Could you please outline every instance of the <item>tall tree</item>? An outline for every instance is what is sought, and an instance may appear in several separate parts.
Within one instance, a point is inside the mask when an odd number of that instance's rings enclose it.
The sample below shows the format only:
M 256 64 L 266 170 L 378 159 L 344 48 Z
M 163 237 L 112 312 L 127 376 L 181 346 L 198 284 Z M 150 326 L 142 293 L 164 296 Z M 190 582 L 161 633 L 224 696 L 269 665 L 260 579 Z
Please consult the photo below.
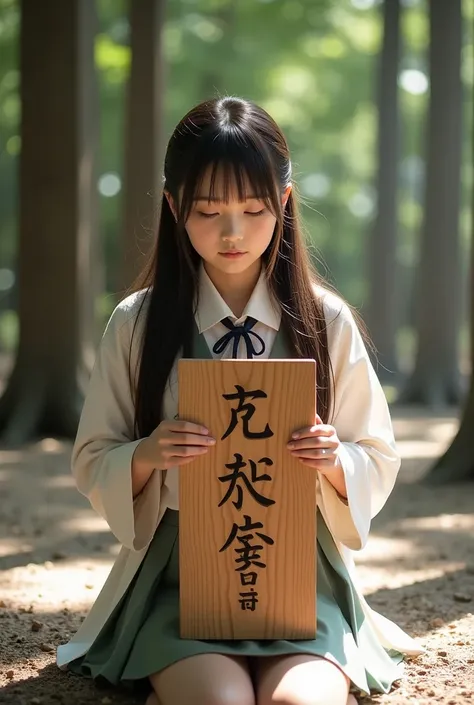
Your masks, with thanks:
M 441 484 L 459 481 L 474 480 L 474 453 L 472 440 L 474 424 L 474 184 L 472 188 L 471 223 L 471 272 L 470 305 L 470 343 L 471 365 L 471 383 L 458 433 L 445 453 L 433 466 L 424 480 L 429 484 Z M 472 146 L 472 163 L 474 168 L 474 125 L 473 123 Z
M 377 212 L 370 240 L 368 253 L 370 294 L 367 306 L 367 320 L 372 338 L 378 351 L 378 359 L 381 364 L 377 371 L 383 381 L 393 381 L 397 369 L 396 352 L 397 306 L 396 288 L 397 210 L 397 179 L 399 156 L 399 127 L 398 76 L 400 53 L 400 0 L 385 0 L 382 7 L 383 23 L 383 39 L 377 77 L 378 137 Z
M 414 372 L 402 397 L 402 402 L 427 404 L 432 406 L 456 403 L 460 400 L 460 381 L 458 365 L 458 341 L 462 291 L 460 278 L 460 242 L 459 231 L 462 112 L 461 52 L 462 46 L 462 21 L 461 0 L 430 0 L 430 43 L 429 56 L 431 85 L 428 124 L 425 206 L 415 297 L 418 343 Z
M 19 443 L 41 434 L 73 436 L 76 430 L 81 400 L 78 371 L 83 370 L 82 356 L 85 323 L 91 322 L 85 297 L 88 292 L 91 253 L 92 195 L 95 190 L 94 165 L 95 147 L 91 122 L 93 113 L 95 8 L 93 0 L 72 0 L 67 3 L 45 0 L 40 3 L 21 1 L 20 56 L 22 117 L 21 122 L 19 261 L 19 345 L 16 363 L 0 403 L 0 433 L 3 442 Z
M 148 251 L 152 240 L 144 231 L 153 231 L 156 220 L 157 198 L 160 188 L 162 141 L 162 110 L 163 80 L 162 33 L 165 17 L 166 0 L 130 0 L 131 51 L 132 55 L 126 107 L 123 232 L 123 268 L 120 285 L 125 289 L 129 287 L 142 267 L 144 257 Z

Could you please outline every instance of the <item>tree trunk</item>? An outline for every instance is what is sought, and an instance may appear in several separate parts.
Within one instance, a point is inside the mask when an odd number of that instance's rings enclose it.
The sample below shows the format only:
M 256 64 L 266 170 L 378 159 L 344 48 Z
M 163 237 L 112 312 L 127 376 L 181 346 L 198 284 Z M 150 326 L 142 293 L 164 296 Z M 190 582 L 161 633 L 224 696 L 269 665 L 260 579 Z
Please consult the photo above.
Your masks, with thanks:
M 125 290 L 132 284 L 141 270 L 154 238 L 157 221 L 158 197 L 161 191 L 162 155 L 162 110 L 163 82 L 162 33 L 165 17 L 166 0 L 130 0 L 131 51 L 132 57 L 126 107 L 125 164 L 124 169 L 123 250 L 121 285 Z
M 430 75 L 431 89 L 428 126 L 428 144 L 424 219 L 415 303 L 417 320 L 418 346 L 414 372 L 402 397 L 401 402 L 441 406 L 460 402 L 461 388 L 458 364 L 458 343 L 462 290 L 461 280 L 459 223 L 460 195 L 462 100 L 461 65 L 462 31 L 461 0 L 430 0 Z
M 471 271 L 470 282 L 471 286 L 470 305 L 470 341 L 471 363 L 471 379 L 470 388 L 458 433 L 444 455 L 436 462 L 426 477 L 425 482 L 432 485 L 463 481 L 474 480 L 474 454 L 473 447 L 474 411 L 474 183 L 472 188 L 471 221 Z M 472 163 L 474 167 L 474 126 L 473 124 L 472 155 Z
M 377 181 L 378 207 L 368 254 L 369 264 L 370 297 L 367 307 L 367 322 L 373 340 L 378 351 L 378 360 L 380 364 L 377 370 L 379 377 L 385 382 L 396 382 L 393 374 L 397 372 L 396 349 L 396 339 L 398 304 L 396 293 L 397 203 L 397 191 L 399 152 L 398 74 L 400 51 L 400 0 L 385 0 L 383 7 L 383 23 L 384 27 L 383 42 L 379 66 L 377 92 L 378 116 L 378 177 Z
M 72 437 L 76 431 L 81 402 L 78 380 L 79 371 L 85 372 L 81 354 L 84 325 L 91 315 L 86 313 L 86 296 L 89 292 L 92 194 L 95 189 L 94 168 L 95 149 L 90 122 L 93 89 L 95 16 L 93 0 L 72 0 L 66 3 L 48 0 L 37 3 L 23 0 L 21 7 L 20 59 L 22 115 L 21 129 L 22 145 L 20 163 L 19 306 L 20 337 L 16 362 L 6 390 L 0 402 L 0 430 L 2 442 L 19 444 L 43 434 Z

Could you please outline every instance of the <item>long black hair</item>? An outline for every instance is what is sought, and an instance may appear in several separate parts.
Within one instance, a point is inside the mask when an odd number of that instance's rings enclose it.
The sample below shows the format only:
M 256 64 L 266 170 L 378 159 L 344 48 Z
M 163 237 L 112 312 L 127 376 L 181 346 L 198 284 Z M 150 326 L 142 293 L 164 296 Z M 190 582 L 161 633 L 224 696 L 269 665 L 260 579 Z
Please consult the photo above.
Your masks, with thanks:
M 294 357 L 315 359 L 317 367 L 317 409 L 324 422 L 328 422 L 333 395 L 331 367 L 328 351 L 325 319 L 322 302 L 315 292 L 315 285 L 323 283 L 312 267 L 300 226 L 294 188 L 283 210 L 281 196 L 291 181 L 291 164 L 288 144 L 279 127 L 266 111 L 249 101 L 231 96 L 207 101 L 193 108 L 178 124 L 169 142 L 164 162 L 164 187 L 158 231 L 153 255 L 132 290 L 146 290 L 138 315 L 144 317 L 143 333 L 140 341 L 138 374 L 132 381 L 135 403 L 135 431 L 137 438 L 149 435 L 162 420 L 163 395 L 174 362 L 180 351 L 190 357 L 200 258 L 188 239 L 185 224 L 205 175 L 211 169 L 211 201 L 217 171 L 224 176 L 224 199 L 228 197 L 230 187 L 235 184 L 241 201 L 245 201 L 247 185 L 262 199 L 277 219 L 272 239 L 263 256 L 268 286 L 281 306 L 283 332 Z M 176 221 L 164 192 L 170 193 L 177 210 Z

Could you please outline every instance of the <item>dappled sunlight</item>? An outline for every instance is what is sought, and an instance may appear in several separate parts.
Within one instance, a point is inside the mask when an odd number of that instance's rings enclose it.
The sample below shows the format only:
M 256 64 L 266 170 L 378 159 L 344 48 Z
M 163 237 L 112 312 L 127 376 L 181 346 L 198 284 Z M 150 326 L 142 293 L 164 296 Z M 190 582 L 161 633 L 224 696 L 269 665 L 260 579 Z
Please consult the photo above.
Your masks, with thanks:
M 108 575 L 113 563 L 113 558 L 107 559 L 101 556 L 96 558 L 68 560 L 57 563 L 47 562 L 43 564 L 29 564 L 23 567 L 2 571 L 0 582 L 0 594 L 6 603 L 12 602 L 18 604 L 33 605 L 35 614 L 66 608 L 74 612 L 87 610 L 96 598 Z
M 76 489 L 75 481 L 72 475 L 61 475 L 54 477 L 45 478 L 43 486 L 50 489 Z
M 447 443 L 441 443 L 438 441 L 431 441 L 427 440 L 423 441 L 407 440 L 405 441 L 397 441 L 397 448 L 402 458 L 402 460 L 407 458 L 411 459 L 430 458 L 437 458 L 445 449 Z
M 398 538 L 393 538 L 371 534 L 367 545 L 364 549 L 357 553 L 357 562 L 368 562 L 375 563 L 379 562 L 383 563 L 388 560 L 396 560 L 404 557 L 409 554 L 417 554 L 419 550 L 410 539 Z
M 0 449 L 0 464 L 15 463 L 23 462 L 24 460 L 25 453 L 24 449 L 15 450 L 5 449 Z
M 7 500 L 0 521 L 0 600 L 0 624 L 7 647 L 3 659 L 14 672 L 14 681 L 36 696 L 38 692 L 38 680 L 49 678 L 48 667 L 54 667 L 55 647 L 71 638 L 88 612 L 106 581 L 120 548 L 105 521 L 94 512 L 86 498 L 77 491 L 70 469 L 70 445 L 48 440 L 20 451 L 5 451 L 0 466 L 0 490 Z M 447 444 L 456 427 L 455 420 L 410 418 L 394 419 L 403 463 L 395 491 L 382 511 L 374 520 L 368 545 L 355 555 L 358 571 L 358 582 L 370 606 L 428 645 L 435 631 L 442 647 L 468 651 L 472 646 L 457 646 L 474 627 L 474 619 L 471 614 L 472 575 L 467 571 L 467 547 L 472 541 L 474 519 L 472 511 L 471 489 L 454 486 L 436 490 L 417 484 L 416 479 L 423 475 Z M 44 624 L 37 633 L 31 629 L 35 621 Z M 24 680 L 32 672 L 31 663 L 36 667 L 30 684 Z M 48 648 L 45 653 L 40 646 L 45 642 Z
M 46 453 L 62 453 L 68 448 L 69 444 L 68 442 L 62 442 L 57 439 L 53 438 L 44 438 L 36 444 L 39 450 L 43 451 Z
M 393 411 L 393 423 L 397 446 L 402 462 L 397 482 L 408 483 L 415 483 L 422 479 L 429 471 L 436 459 L 443 455 L 449 446 L 458 429 L 459 423 L 458 419 L 453 416 L 453 411 L 438 415 L 430 410 L 407 407 L 396 407 Z
M 474 541 L 474 514 L 445 514 L 431 517 L 411 517 L 406 519 L 402 519 L 399 523 L 400 527 L 404 529 L 427 531 L 437 530 L 450 531 L 464 531 L 472 536 Z
M 358 567 L 359 583 L 364 593 L 368 595 L 375 593 L 382 589 L 389 590 L 419 584 L 421 589 L 424 582 L 428 580 L 443 578 L 450 573 L 454 574 L 458 571 L 465 569 L 465 562 L 438 561 L 438 565 L 430 564 L 430 566 L 421 563 L 419 569 L 400 569 L 399 571 L 388 573 L 386 565 L 375 566 L 372 564 L 365 566 L 363 561 L 357 561 Z
M 457 431 L 459 424 L 458 419 L 453 416 L 453 411 L 451 410 L 445 414 L 439 415 L 426 409 L 397 407 L 394 411 L 393 420 L 393 424 L 397 442 L 409 440 L 424 441 L 436 441 L 442 445 L 449 443 Z M 428 417 L 429 423 L 426 422 Z
M 359 581 L 363 590 L 368 594 L 375 592 L 381 589 L 391 589 L 411 585 L 428 580 L 432 580 L 465 569 L 467 562 L 460 560 L 450 560 L 420 543 L 417 536 L 412 537 L 386 536 L 372 534 L 366 547 L 355 554 L 355 561 L 358 567 Z M 401 520 L 396 527 L 387 527 L 390 534 L 390 528 L 396 529 L 400 527 L 418 529 L 424 522 L 426 518 Z M 467 524 L 472 525 L 474 521 L 474 517 L 461 515 L 463 519 L 468 519 Z
M 15 554 L 22 553 L 26 553 L 31 552 L 32 548 L 31 544 L 27 543 L 23 540 L 19 538 L 0 538 L 0 558 L 10 555 Z
M 75 515 L 68 518 L 61 519 L 58 523 L 58 528 L 61 530 L 66 531 L 70 534 L 84 533 L 106 533 L 110 534 L 110 529 L 105 521 L 100 517 L 87 510 L 82 512 L 76 512 Z
M 0 523 L 0 603 L 0 630 L 8 647 L 4 659 L 15 672 L 14 680 L 19 684 L 31 670 L 27 659 L 44 670 L 31 680 L 32 698 L 37 692 L 37 678 L 48 678 L 48 664 L 54 664 L 55 647 L 69 639 L 78 628 L 104 585 L 121 547 L 112 534 L 106 522 L 91 507 L 87 499 L 78 492 L 70 468 L 70 444 L 48 439 L 21 450 L 0 452 L 0 491 L 5 498 Z M 394 492 L 381 512 L 374 520 L 368 545 L 355 555 L 358 571 L 358 583 L 367 597 L 369 605 L 427 643 L 436 629 L 443 644 L 453 643 L 453 648 L 460 649 L 455 643 L 474 621 L 471 615 L 472 605 L 466 602 L 472 592 L 472 578 L 467 569 L 467 543 L 472 542 L 474 523 L 470 488 L 456 486 L 435 490 L 416 483 L 443 450 L 457 427 L 454 419 L 437 418 L 421 420 L 408 416 L 395 419 L 399 450 L 403 459 L 401 472 Z M 37 633 L 31 630 L 35 620 L 43 624 Z M 54 650 L 42 652 L 43 642 Z M 17 649 L 16 638 L 24 640 Z
M 451 441 L 458 428 L 458 420 L 445 420 L 447 421 L 440 420 L 435 424 L 429 425 L 426 429 L 426 436 L 442 442 L 443 443 L 447 443 Z

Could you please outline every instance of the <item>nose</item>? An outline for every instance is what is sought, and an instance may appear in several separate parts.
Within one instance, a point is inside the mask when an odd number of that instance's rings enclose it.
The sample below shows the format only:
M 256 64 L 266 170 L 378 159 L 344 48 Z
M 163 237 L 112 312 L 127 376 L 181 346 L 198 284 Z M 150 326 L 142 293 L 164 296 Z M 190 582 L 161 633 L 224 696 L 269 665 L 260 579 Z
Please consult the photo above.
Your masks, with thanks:
M 226 242 L 231 242 L 238 241 L 242 240 L 243 236 L 243 232 L 241 219 L 236 216 L 230 216 L 224 221 L 221 235 L 222 239 Z

